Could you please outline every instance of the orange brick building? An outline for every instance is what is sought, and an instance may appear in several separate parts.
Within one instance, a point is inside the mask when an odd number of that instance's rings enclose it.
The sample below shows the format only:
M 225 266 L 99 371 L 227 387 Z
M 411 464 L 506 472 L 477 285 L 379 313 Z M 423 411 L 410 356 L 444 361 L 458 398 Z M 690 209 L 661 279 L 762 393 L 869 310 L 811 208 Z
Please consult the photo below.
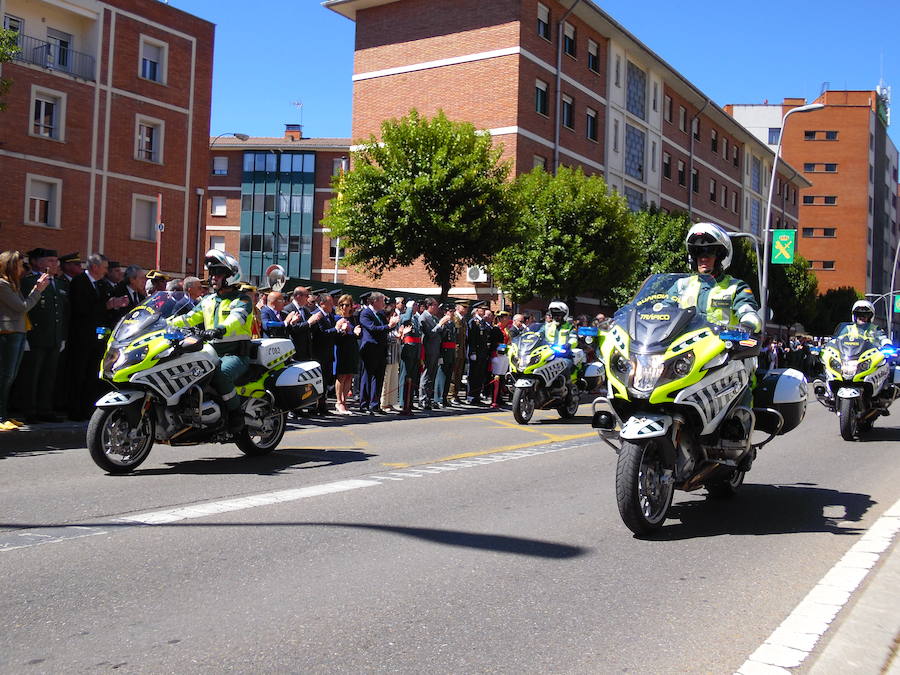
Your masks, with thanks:
M 694 220 L 712 220 L 730 229 L 761 233 L 774 152 L 590 0 L 564 4 L 549 0 L 460 0 L 450 3 L 433 0 L 328 0 L 322 5 L 356 22 L 354 74 L 353 139 L 366 139 L 379 132 L 381 120 L 405 116 L 412 107 L 430 117 L 442 108 L 450 119 L 466 120 L 489 132 L 519 173 L 540 165 L 550 170 L 561 164 L 581 167 L 588 173 L 599 174 L 637 210 L 644 205 L 688 211 Z M 798 226 L 798 192 L 810 183 L 788 164 L 778 164 L 778 219 L 788 227 Z M 386 273 L 383 282 L 386 286 L 428 290 L 423 269 L 415 268 Z M 486 278 L 483 284 L 460 280 L 453 295 L 493 295 L 496 291 Z
M 80 251 L 82 256 L 98 251 L 118 261 L 155 267 L 159 199 L 162 205 L 161 269 L 181 274 L 195 271 L 202 239 L 202 212 L 207 176 L 214 25 L 156 0 L 108 0 L 103 3 L 86 0 L 5 0 L 2 5 L 4 27 L 17 31 L 20 50 L 14 61 L 2 65 L 2 76 L 14 82 L 6 100 L 8 108 L 0 117 L 0 173 L 3 177 L 4 199 L 0 200 L 0 239 L 4 248 L 50 247 L 63 252 Z

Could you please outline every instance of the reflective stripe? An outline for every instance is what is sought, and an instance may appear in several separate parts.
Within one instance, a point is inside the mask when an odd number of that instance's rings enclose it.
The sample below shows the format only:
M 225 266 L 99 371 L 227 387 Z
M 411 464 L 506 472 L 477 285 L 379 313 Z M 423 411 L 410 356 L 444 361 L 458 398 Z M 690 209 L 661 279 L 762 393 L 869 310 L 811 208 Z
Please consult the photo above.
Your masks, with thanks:
M 221 396 L 222 400 L 225 401 L 229 400 L 235 397 L 236 396 L 236 392 L 237 391 L 233 390 L 228 393 Z
M 732 309 L 738 286 L 737 280 L 727 275 L 710 288 L 706 301 L 706 307 L 700 308 L 706 315 L 707 320 L 711 323 L 724 324 L 732 326 L 738 325 L 739 321 Z M 686 287 L 680 291 L 679 306 L 683 308 L 694 307 L 698 305 L 702 285 L 698 275 L 693 275 L 688 278 Z

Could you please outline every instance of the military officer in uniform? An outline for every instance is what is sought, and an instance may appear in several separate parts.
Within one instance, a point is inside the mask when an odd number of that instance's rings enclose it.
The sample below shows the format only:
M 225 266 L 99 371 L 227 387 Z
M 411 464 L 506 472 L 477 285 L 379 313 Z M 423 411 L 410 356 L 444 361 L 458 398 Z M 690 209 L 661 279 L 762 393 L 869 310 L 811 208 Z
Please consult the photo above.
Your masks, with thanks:
M 159 291 L 165 291 L 167 283 L 173 278 L 157 270 L 150 270 L 146 273 L 147 283 L 147 294 L 150 295 Z
M 409 300 L 404 312 L 399 319 L 401 340 L 402 345 L 400 355 L 401 361 L 404 367 L 404 375 L 401 387 L 403 402 L 402 414 L 407 415 L 411 414 L 424 357 L 423 352 L 423 337 L 419 317 L 416 312 L 417 304 L 415 300 Z
M 444 317 L 448 319 L 439 329 L 440 341 L 440 367 L 443 378 L 443 385 L 441 399 L 441 406 L 445 408 L 450 407 L 449 394 L 456 360 L 457 340 L 457 328 L 454 318 L 455 305 L 451 303 L 444 303 L 441 307 Z
M 483 405 L 482 392 L 484 387 L 491 354 L 491 327 L 484 318 L 485 309 L 483 300 L 472 304 L 473 315 L 469 322 L 467 337 L 467 345 L 469 364 L 469 370 L 467 392 L 467 404 L 472 405 Z
M 64 347 L 68 329 L 69 314 L 68 283 L 63 277 L 52 279 L 41 295 L 39 302 L 28 314 L 31 325 L 26 337 L 28 348 L 24 355 L 18 378 L 20 399 L 19 404 L 24 413 L 26 423 L 31 424 L 39 422 L 59 422 L 63 419 L 53 411 L 54 386 L 61 352 Z M 28 296 L 43 272 L 53 276 L 59 272 L 59 263 L 56 250 L 37 248 L 28 252 L 32 272 L 20 281 L 22 294 Z
M 79 275 L 83 270 L 79 251 L 59 256 L 59 259 L 61 275 L 70 283 L 75 276 Z
M 467 362 L 467 336 L 468 326 L 466 318 L 468 311 L 468 303 L 464 301 L 458 301 L 452 320 L 456 330 L 456 347 L 452 377 L 449 383 L 448 394 L 452 404 L 459 405 L 463 404 L 462 398 L 461 385 L 462 376 Z
M 66 410 L 68 406 L 69 379 L 67 377 L 71 357 L 70 352 L 70 341 L 63 340 L 65 345 L 59 356 L 54 386 L 54 410 Z M 74 277 L 82 273 L 82 262 L 79 251 L 59 256 L 60 270 L 56 280 L 63 283 L 66 291 L 67 301 L 71 282 Z

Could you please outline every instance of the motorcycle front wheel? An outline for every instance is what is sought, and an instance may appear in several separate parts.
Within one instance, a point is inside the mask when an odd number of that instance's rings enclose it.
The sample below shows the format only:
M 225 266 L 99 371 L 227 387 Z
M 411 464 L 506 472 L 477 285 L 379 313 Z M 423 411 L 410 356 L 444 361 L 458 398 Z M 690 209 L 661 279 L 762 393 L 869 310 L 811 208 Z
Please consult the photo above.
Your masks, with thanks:
M 533 392 L 529 389 L 519 388 L 515 388 L 512 399 L 512 409 L 514 418 L 517 423 L 524 425 L 528 424 L 533 415 L 535 408 L 535 400 Z
M 650 439 L 641 444 L 625 441 L 619 452 L 616 473 L 616 495 L 620 515 L 625 525 L 637 535 L 646 535 L 662 527 L 672 501 L 675 487 L 671 467 L 667 466 L 658 440 Z
M 840 398 L 838 408 L 840 433 L 843 439 L 847 441 L 851 441 L 855 440 L 858 430 L 858 403 L 856 398 Z
M 580 404 L 580 398 L 576 388 L 575 392 L 570 392 L 566 397 L 564 404 L 558 407 L 557 411 L 562 419 L 570 419 L 576 415 Z
M 108 408 L 96 408 L 90 420 L 87 432 L 87 444 L 92 459 L 100 468 L 112 474 L 122 474 L 131 472 L 147 458 L 154 442 L 154 429 L 153 422 L 149 414 L 142 417 L 138 427 L 132 427 L 129 423 L 125 409 L 120 406 Z

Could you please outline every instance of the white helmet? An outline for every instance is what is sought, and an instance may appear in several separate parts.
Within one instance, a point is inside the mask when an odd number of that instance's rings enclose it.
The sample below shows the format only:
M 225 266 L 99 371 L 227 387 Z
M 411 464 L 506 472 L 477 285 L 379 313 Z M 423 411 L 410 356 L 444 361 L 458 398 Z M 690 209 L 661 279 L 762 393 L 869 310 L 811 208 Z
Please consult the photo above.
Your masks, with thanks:
M 223 283 L 224 287 L 236 284 L 240 282 L 242 278 L 240 266 L 237 260 L 232 256 L 224 252 L 217 249 L 210 249 L 205 256 L 205 266 L 210 276 L 224 273 L 226 276 Z
M 864 318 L 866 322 L 870 322 L 873 320 L 875 312 L 874 305 L 870 301 L 864 300 L 859 300 L 854 303 L 851 312 L 851 318 L 854 323 L 857 319 L 857 315 L 860 315 L 860 318 Z
M 730 238 L 724 229 L 713 223 L 704 222 L 695 224 L 689 229 L 685 241 L 690 266 L 692 270 L 696 270 L 696 252 L 705 247 L 713 247 L 719 249 L 716 253 L 716 267 L 724 271 L 729 267 L 733 254 L 732 244 Z
M 568 316 L 569 312 L 568 306 L 564 302 L 556 300 L 551 302 L 548 307 L 547 311 L 555 320 L 562 321 Z

